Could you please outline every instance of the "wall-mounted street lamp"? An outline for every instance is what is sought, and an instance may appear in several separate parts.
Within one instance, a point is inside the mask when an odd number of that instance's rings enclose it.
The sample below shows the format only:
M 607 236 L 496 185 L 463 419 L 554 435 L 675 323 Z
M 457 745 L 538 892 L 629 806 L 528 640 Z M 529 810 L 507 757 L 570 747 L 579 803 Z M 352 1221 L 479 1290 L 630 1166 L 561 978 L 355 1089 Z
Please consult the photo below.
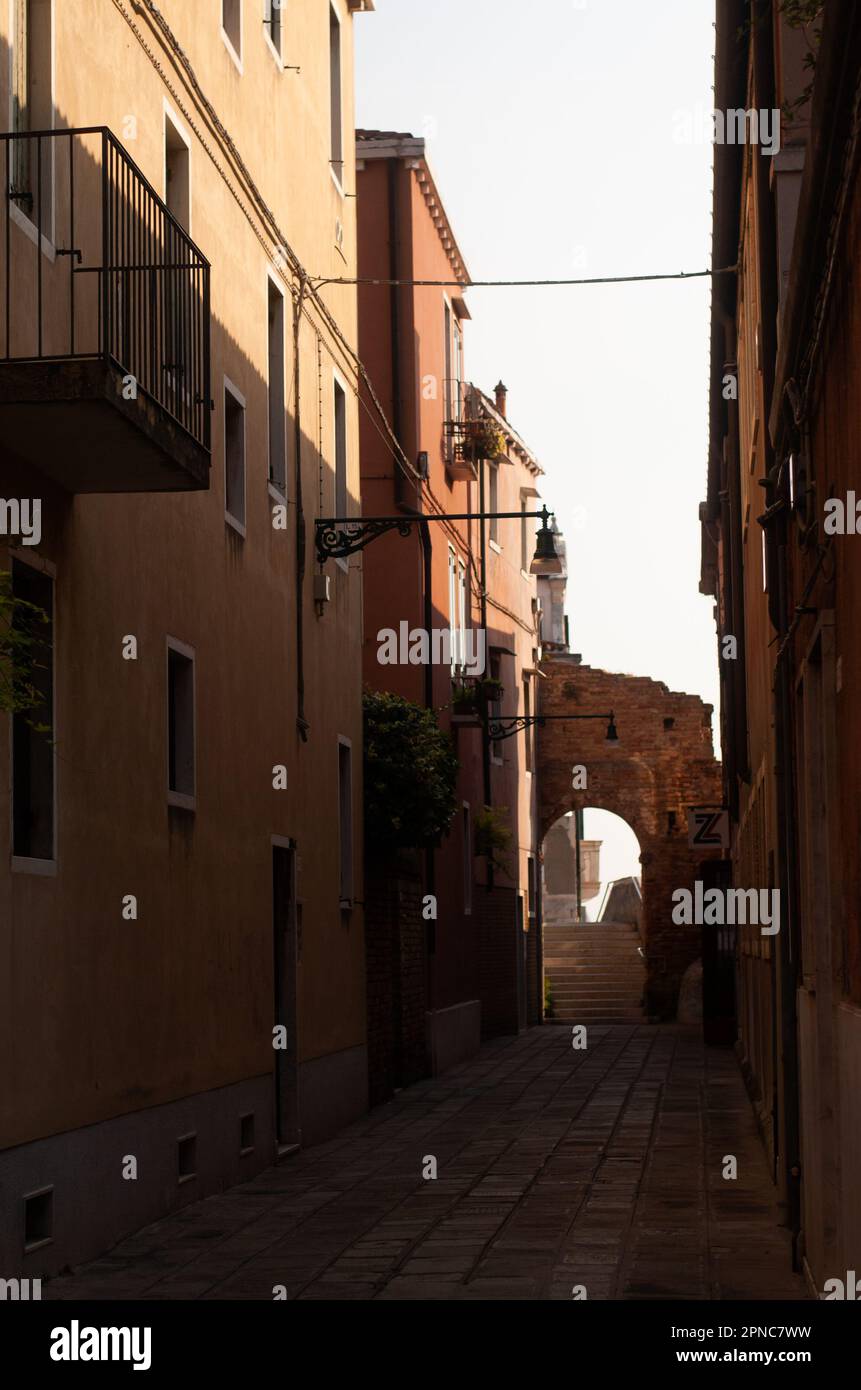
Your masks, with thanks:
M 530 573 L 538 575 L 562 574 L 563 568 L 562 562 L 556 552 L 554 537 L 548 522 L 554 514 L 544 507 L 538 512 L 480 512 L 459 514 L 433 513 L 379 517 L 316 519 L 315 524 L 315 546 L 318 561 L 322 564 L 328 559 L 345 557 L 360 551 L 379 536 L 393 530 L 404 536 L 411 534 L 414 525 L 429 522 L 511 519 L 521 519 L 525 516 L 540 519 L 541 524 L 536 537 L 536 548 L 530 567 Z
M 490 742 L 496 742 L 512 736 L 533 725 L 543 727 L 546 722 L 557 720 L 599 719 L 608 721 L 606 735 L 606 742 L 619 742 L 613 711 L 609 713 L 545 715 L 500 716 L 487 719 L 487 737 Z

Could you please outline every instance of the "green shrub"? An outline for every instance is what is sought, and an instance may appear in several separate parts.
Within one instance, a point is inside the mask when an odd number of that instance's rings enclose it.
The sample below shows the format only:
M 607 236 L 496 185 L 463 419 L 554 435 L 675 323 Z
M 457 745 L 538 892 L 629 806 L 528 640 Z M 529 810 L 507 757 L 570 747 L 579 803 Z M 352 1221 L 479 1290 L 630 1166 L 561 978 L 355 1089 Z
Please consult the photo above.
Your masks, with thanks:
M 366 843 L 371 851 L 393 848 L 419 848 L 437 844 L 448 829 L 456 808 L 457 757 L 450 737 L 440 729 L 434 712 L 391 693 L 366 691 L 364 695 L 364 798 Z

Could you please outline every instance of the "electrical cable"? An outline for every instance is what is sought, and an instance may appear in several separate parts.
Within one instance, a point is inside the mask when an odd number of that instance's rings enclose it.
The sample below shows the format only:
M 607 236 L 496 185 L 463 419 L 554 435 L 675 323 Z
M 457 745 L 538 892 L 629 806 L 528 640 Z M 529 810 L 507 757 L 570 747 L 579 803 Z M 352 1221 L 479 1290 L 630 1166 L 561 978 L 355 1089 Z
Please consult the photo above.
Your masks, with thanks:
M 431 279 L 398 279 L 379 277 L 312 277 L 310 282 L 315 290 L 327 285 L 350 286 L 415 287 L 484 288 L 515 287 L 558 287 L 597 284 L 613 284 L 692 279 L 737 273 L 738 266 L 702 270 L 633 275 L 575 278 L 471 280 L 466 284 L 461 280 Z

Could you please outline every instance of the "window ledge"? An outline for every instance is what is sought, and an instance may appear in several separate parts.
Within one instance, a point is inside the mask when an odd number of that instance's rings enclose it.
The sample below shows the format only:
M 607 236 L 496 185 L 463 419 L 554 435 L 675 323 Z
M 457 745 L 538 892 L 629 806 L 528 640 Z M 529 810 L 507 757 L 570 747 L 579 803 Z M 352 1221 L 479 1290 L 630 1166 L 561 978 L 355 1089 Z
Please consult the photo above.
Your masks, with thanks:
M 226 31 L 221 27 L 221 37 L 224 44 L 230 57 L 240 74 L 243 74 L 243 66 L 241 57 L 236 51 Z
M 334 162 L 330 158 L 329 163 L 329 169 L 333 183 L 340 197 L 344 198 L 345 194 L 343 185 L 334 168 Z
M 275 46 L 271 39 L 268 26 L 264 27 L 264 36 L 265 42 L 275 62 L 279 72 L 283 73 L 284 69 L 284 63 L 282 55 Z
M 192 812 L 196 811 L 196 796 L 183 793 L 173 790 L 168 790 L 167 797 L 168 805 L 175 808 Z
M 268 482 L 268 495 L 274 500 L 284 505 L 290 505 L 285 491 L 280 490 L 279 486 L 270 479 Z
M 15 202 L 10 200 L 8 204 L 11 221 L 36 245 L 39 239 L 39 233 L 38 224 L 19 208 Z M 56 260 L 56 250 L 52 240 L 43 229 L 41 236 L 41 253 L 53 264 Z
M 44 859 L 13 855 L 11 859 L 11 868 L 12 872 L 48 877 L 57 877 L 58 867 L 56 859 Z
M 502 554 L 502 548 L 500 544 L 496 541 L 490 537 L 489 542 L 489 547 L 498 554 Z
M 229 512 L 225 510 L 225 522 L 244 540 L 247 534 L 245 525 L 237 519 Z

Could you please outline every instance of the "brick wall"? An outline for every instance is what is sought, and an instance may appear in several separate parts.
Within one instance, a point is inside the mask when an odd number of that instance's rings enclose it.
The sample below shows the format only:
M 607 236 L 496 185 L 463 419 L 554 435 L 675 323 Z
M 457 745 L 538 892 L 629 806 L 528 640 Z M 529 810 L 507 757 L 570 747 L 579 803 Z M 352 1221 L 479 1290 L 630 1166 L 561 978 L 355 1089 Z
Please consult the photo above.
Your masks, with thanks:
M 417 865 L 406 858 L 392 863 L 369 863 L 366 870 L 365 899 L 368 1064 L 370 1105 L 378 1104 L 390 1097 L 396 1087 L 404 1086 L 429 1074 L 426 1043 L 425 1016 L 426 1007 L 425 940 L 427 925 L 422 917 L 422 882 Z
M 672 691 L 650 678 L 615 674 L 582 665 L 573 655 L 546 657 L 542 667 L 548 678 L 540 683 L 541 715 L 614 712 L 620 740 L 615 744 L 606 742 L 606 724 L 601 720 L 550 722 L 539 729 L 537 747 L 542 838 L 559 817 L 574 809 L 593 807 L 612 811 L 628 822 L 640 841 L 643 900 L 643 934 L 647 965 L 647 1008 L 649 1013 L 666 1019 L 674 1016 L 681 974 L 701 953 L 700 929 L 672 923 L 672 892 L 679 888 L 692 888 L 702 862 L 720 854 L 687 847 L 687 808 L 699 804 L 720 804 L 722 797 L 720 766 L 712 753 L 711 708 L 698 697 Z M 580 763 L 587 769 L 587 788 L 573 790 L 572 768 Z
M 517 954 L 521 932 L 517 919 L 517 894 L 513 888 L 496 885 L 490 891 L 477 886 L 473 904 L 473 912 L 478 921 L 480 940 L 480 975 L 482 1010 L 482 1038 L 489 1038 L 506 1034 L 516 1034 L 518 1030 L 518 981 Z

